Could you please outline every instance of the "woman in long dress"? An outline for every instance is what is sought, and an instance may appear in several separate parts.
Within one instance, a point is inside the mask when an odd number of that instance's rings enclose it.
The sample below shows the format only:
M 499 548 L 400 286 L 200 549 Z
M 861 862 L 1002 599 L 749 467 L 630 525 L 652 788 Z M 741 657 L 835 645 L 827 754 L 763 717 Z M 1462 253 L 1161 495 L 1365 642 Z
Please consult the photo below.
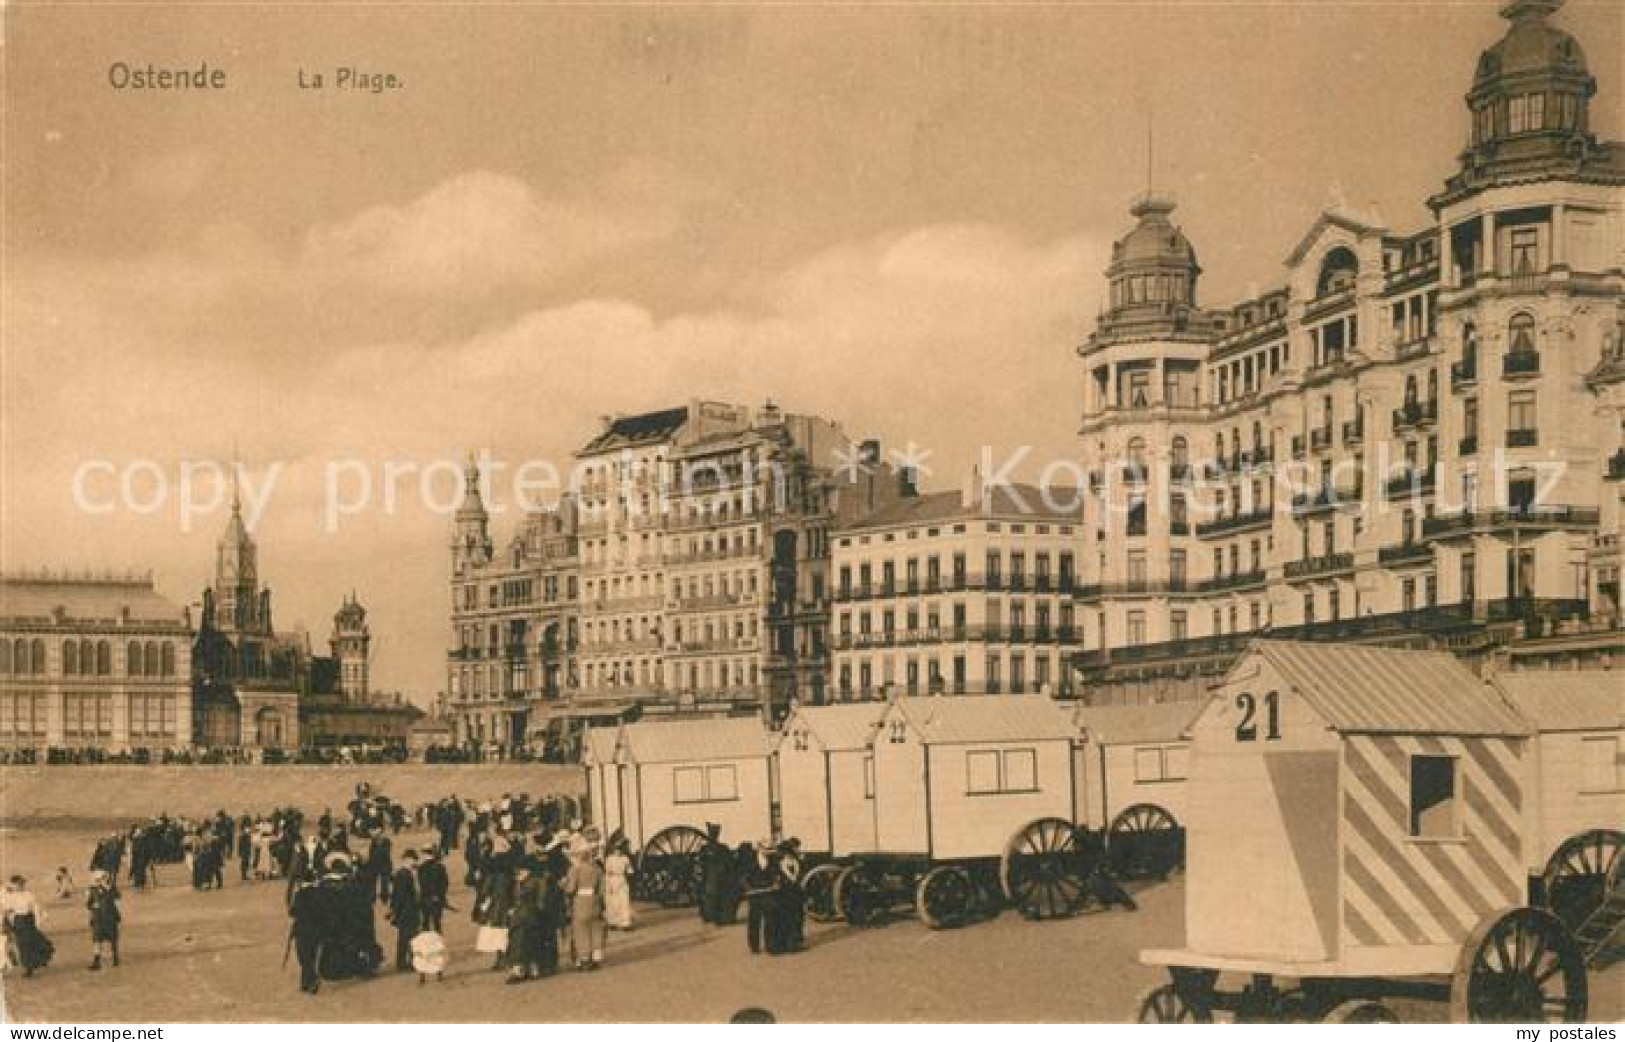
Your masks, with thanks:
M 35 970 L 48 965 L 54 953 L 54 946 L 40 929 L 45 916 L 34 897 L 27 889 L 25 878 L 17 874 L 9 880 L 0 899 L 0 920 L 5 936 L 5 967 L 21 966 L 25 977 L 32 976 Z
M 605 918 L 608 928 L 619 930 L 630 930 L 633 926 L 629 879 L 632 869 L 632 863 L 625 839 L 616 842 L 603 863 Z
M 603 870 L 594 859 L 591 846 L 584 845 L 577 848 L 572 857 L 572 863 L 561 887 L 570 902 L 570 936 L 575 959 L 575 967 L 580 970 L 598 970 L 602 964 L 605 938 Z
M 511 866 L 503 861 L 491 864 L 480 881 L 479 894 L 475 908 L 475 920 L 479 925 L 475 947 L 477 952 L 493 955 L 492 970 L 502 970 L 508 962 L 506 957 L 510 942 L 509 925 L 513 906 L 515 885 Z

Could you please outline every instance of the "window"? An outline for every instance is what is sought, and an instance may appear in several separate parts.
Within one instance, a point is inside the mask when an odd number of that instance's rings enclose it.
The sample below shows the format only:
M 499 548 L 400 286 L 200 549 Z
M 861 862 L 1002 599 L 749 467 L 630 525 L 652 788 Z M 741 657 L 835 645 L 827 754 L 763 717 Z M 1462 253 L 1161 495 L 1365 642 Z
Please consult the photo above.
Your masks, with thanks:
M 1187 776 L 1189 752 L 1187 747 L 1181 746 L 1165 747 L 1142 747 L 1134 750 L 1135 782 L 1148 783 L 1183 780 Z
M 875 773 L 874 758 L 872 754 L 866 754 L 863 760 L 864 792 L 864 798 L 873 800 L 875 791 Z
M 736 767 L 732 764 L 675 767 L 673 775 L 673 798 L 675 803 L 717 802 L 738 800 Z
M 1410 835 L 1415 838 L 1452 838 L 1459 835 L 1457 777 L 1456 759 L 1449 756 L 1415 755 L 1410 760 Z
M 1146 641 L 1146 618 L 1144 612 L 1136 610 L 1127 613 L 1127 643 L 1131 646 L 1143 645 Z
M 1013 748 L 1000 750 L 975 750 L 966 752 L 966 777 L 967 795 L 1037 792 L 1036 750 L 1029 748 Z
M 1520 312 L 1510 319 L 1508 327 L 1508 351 L 1515 354 L 1530 354 L 1535 352 L 1535 320 L 1529 313 Z
M 1514 228 L 1510 234 L 1511 273 L 1515 275 L 1524 275 L 1533 274 L 1537 268 L 1537 231 L 1533 228 Z
M 1535 392 L 1531 390 L 1511 391 L 1508 398 L 1508 431 L 1531 431 L 1537 428 Z
M 1625 789 L 1625 761 L 1621 760 L 1620 740 L 1614 737 L 1587 737 L 1582 740 L 1582 792 L 1607 792 Z

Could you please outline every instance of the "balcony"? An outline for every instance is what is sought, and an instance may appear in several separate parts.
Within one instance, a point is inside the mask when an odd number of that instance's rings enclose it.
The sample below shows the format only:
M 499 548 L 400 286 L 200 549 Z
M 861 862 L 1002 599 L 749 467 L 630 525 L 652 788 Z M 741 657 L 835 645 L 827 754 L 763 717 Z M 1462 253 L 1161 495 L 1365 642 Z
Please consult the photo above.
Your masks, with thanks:
M 1246 513 L 1235 514 L 1225 517 L 1199 523 L 1194 527 L 1198 537 L 1212 536 L 1244 529 L 1256 526 L 1267 525 L 1272 521 L 1273 510 L 1267 507 Z
M 1474 435 L 1461 438 L 1458 443 L 1458 456 L 1471 456 L 1477 453 L 1478 447 L 1478 438 Z
M 1330 425 L 1310 431 L 1310 446 L 1313 451 L 1323 451 L 1331 447 L 1333 439 L 1333 431 Z
M 1395 357 L 1402 360 L 1427 354 L 1433 346 L 1434 340 L 1433 335 L 1422 335 L 1395 343 Z
M 1431 561 L 1433 557 L 1433 550 L 1428 544 L 1413 541 L 1379 548 L 1378 558 L 1381 565 L 1398 565 L 1412 563 L 1422 563 Z
M 1614 453 L 1607 461 L 1606 476 L 1607 480 L 1614 480 L 1625 479 L 1625 447 Z
M 1599 513 L 1596 508 L 1555 505 L 1544 507 L 1533 504 L 1520 508 L 1479 512 L 1464 512 L 1422 520 L 1422 532 L 1424 538 L 1438 538 L 1468 534 L 1475 531 L 1490 531 L 1503 529 L 1548 526 L 1556 528 L 1598 525 Z
M 1513 448 L 1535 447 L 1538 443 L 1538 429 L 1526 429 L 1522 430 L 1507 430 L 1505 439 L 1506 447 Z
M 1352 570 L 1354 555 L 1350 552 L 1324 554 L 1317 557 L 1288 562 L 1285 567 L 1285 577 L 1290 580 L 1308 578 Z
M 1266 580 L 1266 574 L 1261 568 L 1247 571 L 1212 577 L 1201 581 L 1197 586 L 1198 592 L 1210 592 L 1262 585 Z
M 1190 535 L 1190 523 L 1186 520 L 1170 520 L 1169 525 L 1169 535 L 1180 536 Z
M 1390 499 L 1408 495 L 1423 494 L 1433 491 L 1437 477 L 1437 465 L 1429 465 L 1425 467 L 1407 467 L 1405 471 L 1389 479 L 1385 487 L 1385 495 Z
M 1410 402 L 1393 411 L 1392 418 L 1393 427 L 1396 431 L 1428 425 L 1437 421 L 1438 405 L 1436 399 L 1424 402 Z
M 1350 447 L 1362 444 L 1364 436 L 1364 427 L 1363 420 L 1359 421 L 1345 421 L 1342 426 L 1342 440 L 1344 445 Z
M 1537 375 L 1541 372 L 1539 351 L 1515 351 L 1507 353 L 1503 358 L 1503 378 L 1509 378 Z
M 1324 512 L 1334 508 L 1339 502 L 1337 494 L 1331 486 L 1324 486 L 1310 493 L 1299 493 L 1292 496 L 1291 508 L 1294 515 L 1310 515 Z
M 1476 383 L 1478 374 L 1476 358 L 1468 358 L 1452 363 L 1450 369 L 1450 382 L 1453 390 L 1460 390 Z

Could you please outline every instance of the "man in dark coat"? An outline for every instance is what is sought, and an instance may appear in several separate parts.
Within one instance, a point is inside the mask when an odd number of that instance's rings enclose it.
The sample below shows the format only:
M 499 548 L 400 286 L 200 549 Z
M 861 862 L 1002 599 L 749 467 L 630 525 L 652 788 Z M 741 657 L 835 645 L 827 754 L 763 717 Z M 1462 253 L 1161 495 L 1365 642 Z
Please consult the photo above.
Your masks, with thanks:
M 751 952 L 773 951 L 776 939 L 770 935 L 772 916 L 781 886 L 781 875 L 779 865 L 770 843 L 763 841 L 756 844 L 744 868 L 744 891 L 748 906 L 748 921 L 747 942 Z
M 417 854 L 409 849 L 403 855 L 401 867 L 394 872 L 388 896 L 389 906 L 388 918 L 396 930 L 395 964 L 398 971 L 411 970 L 411 941 L 418 931 L 422 919 L 416 875 Z
M 370 886 L 375 890 L 377 898 L 381 903 L 387 903 L 390 897 L 393 869 L 391 841 L 380 827 L 374 826 L 371 832 L 371 838 L 365 865 L 365 876 Z
M 329 918 L 323 896 L 313 879 L 306 878 L 298 882 L 293 888 L 289 905 L 291 941 L 295 949 L 300 968 L 300 990 L 313 995 L 319 990 L 321 949 L 327 933 Z
M 720 825 L 708 822 L 706 843 L 700 854 L 701 882 L 700 914 L 702 921 L 720 926 L 732 922 L 731 895 L 733 888 L 733 854 L 720 840 Z
M 422 929 L 442 933 L 442 918 L 448 903 L 449 878 L 445 867 L 434 847 L 425 852 L 424 860 L 418 871 L 417 877 Z

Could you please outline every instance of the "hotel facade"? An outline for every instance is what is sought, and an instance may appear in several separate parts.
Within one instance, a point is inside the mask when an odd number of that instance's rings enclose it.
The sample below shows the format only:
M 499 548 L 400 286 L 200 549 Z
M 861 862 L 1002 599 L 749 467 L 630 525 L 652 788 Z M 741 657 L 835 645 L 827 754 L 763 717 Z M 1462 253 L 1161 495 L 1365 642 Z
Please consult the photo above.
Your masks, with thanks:
M 1373 217 L 1335 208 L 1323 214 L 1288 254 L 1281 286 L 1220 309 L 1199 305 L 1197 249 L 1173 222 L 1170 198 L 1144 197 L 1130 211 L 1138 223 L 1113 247 L 1105 309 L 1078 352 L 1084 370 L 1081 436 L 1092 495 L 1081 530 L 1081 679 L 1097 683 L 1193 673 L 1205 656 L 1228 661 L 1247 635 L 1263 631 L 1333 639 L 1417 632 L 1457 644 L 1494 638 L 1500 624 L 1532 637 L 1588 625 L 1618 630 L 1620 500 L 1625 468 L 1625 146 L 1595 138 L 1588 117 L 1596 86 L 1577 41 L 1551 23 L 1556 0 L 1524 0 L 1506 5 L 1507 34 L 1482 54 L 1467 97 L 1469 134 L 1458 168 L 1428 203 L 1434 219 L 1426 227 L 1396 233 Z

